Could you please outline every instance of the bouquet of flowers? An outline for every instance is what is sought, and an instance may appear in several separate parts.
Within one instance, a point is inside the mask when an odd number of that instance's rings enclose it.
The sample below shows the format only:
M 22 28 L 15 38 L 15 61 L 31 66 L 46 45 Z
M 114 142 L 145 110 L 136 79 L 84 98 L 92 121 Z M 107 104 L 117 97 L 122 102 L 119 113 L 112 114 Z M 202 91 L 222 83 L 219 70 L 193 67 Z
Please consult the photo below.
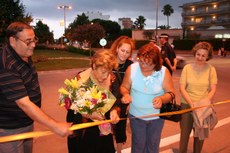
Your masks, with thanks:
M 90 78 L 86 81 L 78 81 L 76 77 L 75 78 L 70 80 L 66 79 L 64 82 L 66 86 L 65 88 L 61 88 L 57 91 L 60 93 L 59 102 L 59 106 L 63 106 L 67 109 L 71 109 L 75 111 L 75 113 L 85 114 L 89 114 L 90 116 L 94 111 L 103 115 L 109 110 L 110 110 L 116 100 L 116 99 L 111 92 L 105 89 L 99 87 L 93 82 L 91 78 Z

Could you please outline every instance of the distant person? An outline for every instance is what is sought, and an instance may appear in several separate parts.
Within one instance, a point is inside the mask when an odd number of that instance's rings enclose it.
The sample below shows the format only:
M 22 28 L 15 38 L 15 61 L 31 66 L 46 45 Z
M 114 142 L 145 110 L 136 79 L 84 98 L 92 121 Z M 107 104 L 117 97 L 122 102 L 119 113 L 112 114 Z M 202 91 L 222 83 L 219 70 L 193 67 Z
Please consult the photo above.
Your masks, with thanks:
M 0 137 L 5 136 L 27 132 L 33 131 L 33 122 L 36 121 L 46 126 L 53 132 L 61 136 L 66 136 L 71 134 L 73 132 L 69 131 L 70 124 L 63 122 L 58 122 L 53 119 L 46 114 L 40 109 L 41 105 L 41 93 L 39 84 L 38 80 L 38 76 L 31 58 L 33 54 L 35 46 L 39 39 L 35 36 L 33 28 L 27 24 L 20 22 L 14 22 L 7 27 L 6 34 L 6 44 L 0 52 Z M 24 139 L 26 140 L 21 140 L 4 143 L 0 143 L 0 153 L 32 153 L 33 139 Z
M 193 47 L 192 51 L 194 55 L 194 63 L 187 64 L 183 69 L 181 75 L 180 82 L 181 104 L 182 109 L 192 108 L 200 103 L 200 104 L 205 105 L 210 104 L 214 95 L 216 91 L 217 81 L 217 76 L 215 67 L 214 67 L 206 62 L 212 58 L 213 48 L 210 43 L 206 42 L 199 42 Z M 191 131 L 194 130 L 193 152 L 196 153 L 201 153 L 204 141 L 204 138 L 201 139 L 200 136 L 202 137 L 207 134 L 207 130 L 212 129 L 207 126 L 203 128 L 200 126 L 198 131 L 194 129 L 195 117 L 193 116 L 196 111 L 195 109 L 194 111 L 182 114 L 182 119 L 180 123 L 181 132 L 180 139 L 180 144 L 179 153 L 187 153 L 187 148 Z M 204 134 L 202 132 L 204 128 Z M 200 131 L 201 135 L 199 135 Z
M 126 36 L 121 36 L 115 40 L 112 45 L 110 49 L 111 52 L 115 55 L 116 59 L 119 64 L 118 70 L 113 70 L 114 73 L 119 81 L 119 84 L 120 86 L 122 82 L 124 77 L 125 72 L 129 65 L 130 65 L 134 62 L 128 59 L 131 57 L 135 47 L 134 40 Z M 122 147 L 122 145 L 126 142 L 127 138 L 126 133 L 126 126 L 127 120 L 120 120 L 115 126 L 114 133 L 117 146 L 116 149 L 117 153 L 121 153 Z M 120 103 L 121 110 L 120 115 L 121 118 L 126 118 L 127 116 L 127 110 L 128 104 L 125 104 L 121 103 L 121 98 L 122 96 L 119 91 L 118 95 L 115 95 L 117 99 L 118 103 Z
M 221 56 L 226 57 L 227 53 L 224 47 L 222 47 L 219 49 L 220 51 Z
M 167 68 L 168 68 L 169 71 L 172 76 L 173 71 L 176 71 L 176 67 L 177 63 L 176 55 L 173 48 L 172 47 L 169 43 L 168 41 L 169 35 L 167 34 L 161 34 L 160 37 L 160 42 L 162 46 L 161 48 L 161 52 L 163 61 L 163 65 Z
M 164 123 L 164 119 L 159 118 L 158 116 L 146 118 L 137 118 L 140 116 L 145 116 L 160 113 L 160 109 L 163 103 L 167 103 L 171 100 L 171 96 L 168 92 L 175 92 L 173 84 L 172 77 L 166 67 L 162 66 L 162 61 L 160 53 L 157 47 L 147 44 L 140 48 L 137 54 L 138 61 L 129 66 L 125 73 L 124 79 L 120 88 L 122 96 L 122 102 L 126 104 L 130 104 L 129 115 L 130 119 L 130 123 L 132 134 L 132 138 L 131 153 L 159 153 L 159 147 L 161 136 L 162 131 Z

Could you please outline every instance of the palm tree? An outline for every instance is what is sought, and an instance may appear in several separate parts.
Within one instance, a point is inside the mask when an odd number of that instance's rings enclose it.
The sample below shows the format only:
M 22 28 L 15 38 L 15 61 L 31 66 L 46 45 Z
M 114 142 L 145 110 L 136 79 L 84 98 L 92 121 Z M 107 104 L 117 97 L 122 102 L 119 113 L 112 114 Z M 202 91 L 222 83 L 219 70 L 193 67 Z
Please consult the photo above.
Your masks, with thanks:
M 174 10 L 171 5 L 167 4 L 166 4 L 161 11 L 162 13 L 163 11 L 163 15 L 167 16 L 167 26 L 169 29 L 169 16 L 174 13 Z
M 146 18 L 145 20 L 144 16 L 138 16 L 138 18 L 136 18 L 136 22 L 135 20 L 134 24 L 138 29 L 143 29 L 146 24 L 145 25 Z

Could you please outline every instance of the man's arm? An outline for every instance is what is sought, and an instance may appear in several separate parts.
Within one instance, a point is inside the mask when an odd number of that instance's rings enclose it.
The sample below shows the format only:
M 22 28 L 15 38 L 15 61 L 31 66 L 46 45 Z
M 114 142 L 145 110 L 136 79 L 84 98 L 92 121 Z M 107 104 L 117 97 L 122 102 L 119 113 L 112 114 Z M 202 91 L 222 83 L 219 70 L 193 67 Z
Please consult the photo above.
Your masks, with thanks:
M 164 58 L 164 59 L 167 64 L 168 66 L 169 64 L 170 69 L 173 70 L 173 65 L 172 67 L 171 63 L 167 57 Z
M 46 114 L 38 107 L 32 102 L 30 101 L 28 96 L 26 96 L 16 101 L 17 105 L 32 119 L 37 122 L 42 124 L 49 128 L 50 130 L 57 134 L 61 136 L 67 136 L 71 134 L 72 133 L 69 129 L 71 125 L 70 123 L 60 122 L 58 122 L 53 119 Z
M 174 57 L 174 64 L 172 68 L 173 71 L 176 71 L 177 61 L 176 57 L 175 59 Z

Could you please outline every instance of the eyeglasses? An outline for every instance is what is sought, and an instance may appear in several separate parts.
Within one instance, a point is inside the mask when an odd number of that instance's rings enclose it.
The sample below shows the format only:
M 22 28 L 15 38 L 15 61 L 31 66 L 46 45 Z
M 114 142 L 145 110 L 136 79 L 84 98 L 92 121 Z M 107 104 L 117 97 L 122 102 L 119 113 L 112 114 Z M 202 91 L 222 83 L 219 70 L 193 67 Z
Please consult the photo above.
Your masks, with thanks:
M 29 46 L 33 43 L 35 43 L 35 45 L 38 41 L 39 40 L 38 37 L 34 37 L 33 40 L 28 40 L 30 39 L 24 40 L 21 39 L 17 36 L 14 37 L 19 40 L 25 44 L 25 45 Z
M 148 66 L 152 66 L 154 64 L 151 62 L 145 62 L 143 59 L 137 58 L 137 62 L 138 61 L 140 65 Z

